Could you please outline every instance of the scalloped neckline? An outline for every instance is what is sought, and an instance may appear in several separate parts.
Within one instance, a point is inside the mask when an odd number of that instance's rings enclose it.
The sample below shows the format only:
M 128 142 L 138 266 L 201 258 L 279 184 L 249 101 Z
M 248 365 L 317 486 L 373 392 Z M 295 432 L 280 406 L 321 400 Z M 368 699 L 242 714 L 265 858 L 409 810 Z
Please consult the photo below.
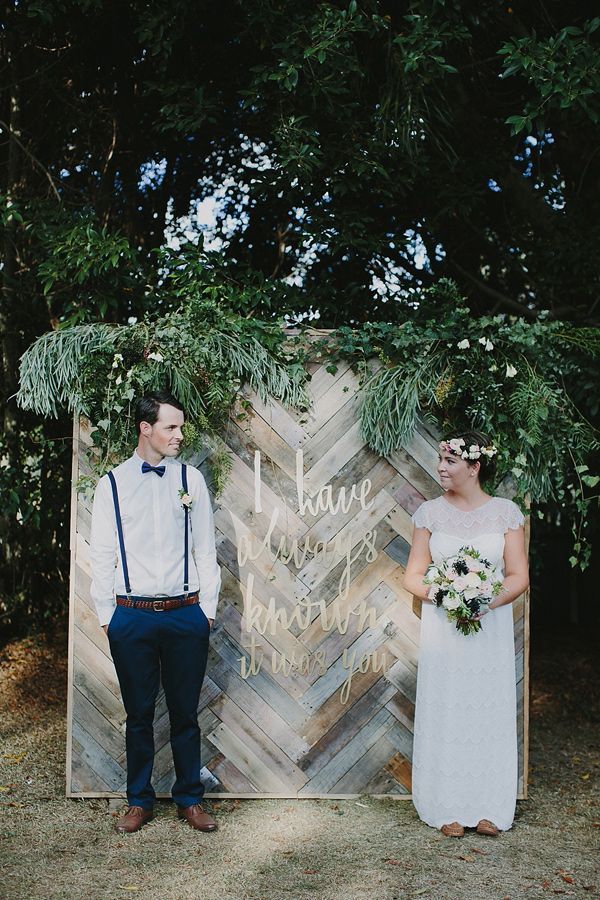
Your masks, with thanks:
M 484 508 L 490 504 L 496 498 L 492 496 L 486 502 L 475 508 L 468 510 L 462 509 L 449 502 L 444 495 L 441 495 L 440 499 L 448 506 L 454 510 L 466 514 L 472 514 Z

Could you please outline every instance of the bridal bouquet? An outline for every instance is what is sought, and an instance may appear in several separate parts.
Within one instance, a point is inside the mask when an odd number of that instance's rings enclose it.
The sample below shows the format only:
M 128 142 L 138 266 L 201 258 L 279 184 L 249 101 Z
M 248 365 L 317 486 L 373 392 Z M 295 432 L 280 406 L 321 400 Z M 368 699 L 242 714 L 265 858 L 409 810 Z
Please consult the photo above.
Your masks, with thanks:
M 498 579 L 497 570 L 472 547 L 463 546 L 456 555 L 448 557 L 439 565 L 431 564 L 424 575 L 424 582 L 429 585 L 428 597 L 437 606 L 446 609 L 448 620 L 455 622 L 456 628 L 464 635 L 474 634 L 482 629 L 481 621 L 473 618 L 498 595 L 502 586 L 502 581 Z

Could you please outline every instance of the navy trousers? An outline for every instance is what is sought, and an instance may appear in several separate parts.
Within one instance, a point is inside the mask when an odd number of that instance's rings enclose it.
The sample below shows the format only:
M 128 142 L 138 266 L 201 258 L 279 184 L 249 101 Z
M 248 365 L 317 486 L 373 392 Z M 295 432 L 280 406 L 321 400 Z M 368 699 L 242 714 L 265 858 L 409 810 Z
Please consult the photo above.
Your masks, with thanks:
M 187 807 L 201 801 L 204 791 L 200 778 L 200 732 L 197 719 L 197 708 L 207 660 L 210 628 L 206 616 L 198 604 L 165 611 L 158 611 L 117 606 L 108 628 L 108 638 L 126 713 L 127 798 L 129 805 L 151 809 L 156 798 L 151 782 L 154 757 L 153 721 L 161 677 L 170 720 L 170 739 L 176 776 L 172 791 L 173 800 L 181 807 Z

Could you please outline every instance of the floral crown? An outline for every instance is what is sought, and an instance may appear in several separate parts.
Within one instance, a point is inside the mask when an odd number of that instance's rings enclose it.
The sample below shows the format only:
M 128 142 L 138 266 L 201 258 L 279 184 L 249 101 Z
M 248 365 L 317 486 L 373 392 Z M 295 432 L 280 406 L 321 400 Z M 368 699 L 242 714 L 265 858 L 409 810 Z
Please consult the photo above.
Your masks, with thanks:
M 477 460 L 483 455 L 490 459 L 496 455 L 498 451 L 494 444 L 490 444 L 486 446 L 481 446 L 477 444 L 472 444 L 467 449 L 463 438 L 454 438 L 447 441 L 442 441 L 439 445 L 440 449 L 444 451 L 460 457 L 466 460 Z

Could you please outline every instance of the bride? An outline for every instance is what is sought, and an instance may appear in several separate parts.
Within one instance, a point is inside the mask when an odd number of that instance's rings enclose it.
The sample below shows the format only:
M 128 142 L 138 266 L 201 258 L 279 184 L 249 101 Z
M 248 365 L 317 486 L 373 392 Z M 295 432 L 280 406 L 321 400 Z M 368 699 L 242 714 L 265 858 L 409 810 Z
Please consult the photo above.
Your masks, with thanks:
M 515 813 L 518 763 L 517 752 L 515 668 L 512 603 L 528 587 L 528 569 L 522 513 L 511 500 L 487 495 L 481 485 L 493 474 L 496 449 L 485 436 L 468 430 L 440 444 L 438 471 L 445 495 L 422 504 L 413 517 L 414 535 L 404 581 L 405 588 L 423 601 L 413 749 L 413 802 L 421 819 L 447 836 L 462 837 L 465 827 L 475 827 L 480 834 L 494 835 L 511 827 Z M 482 613 L 482 630 L 465 637 L 427 597 L 428 586 L 422 581 L 428 566 L 456 553 L 462 546 L 474 546 L 503 576 L 502 591 Z

